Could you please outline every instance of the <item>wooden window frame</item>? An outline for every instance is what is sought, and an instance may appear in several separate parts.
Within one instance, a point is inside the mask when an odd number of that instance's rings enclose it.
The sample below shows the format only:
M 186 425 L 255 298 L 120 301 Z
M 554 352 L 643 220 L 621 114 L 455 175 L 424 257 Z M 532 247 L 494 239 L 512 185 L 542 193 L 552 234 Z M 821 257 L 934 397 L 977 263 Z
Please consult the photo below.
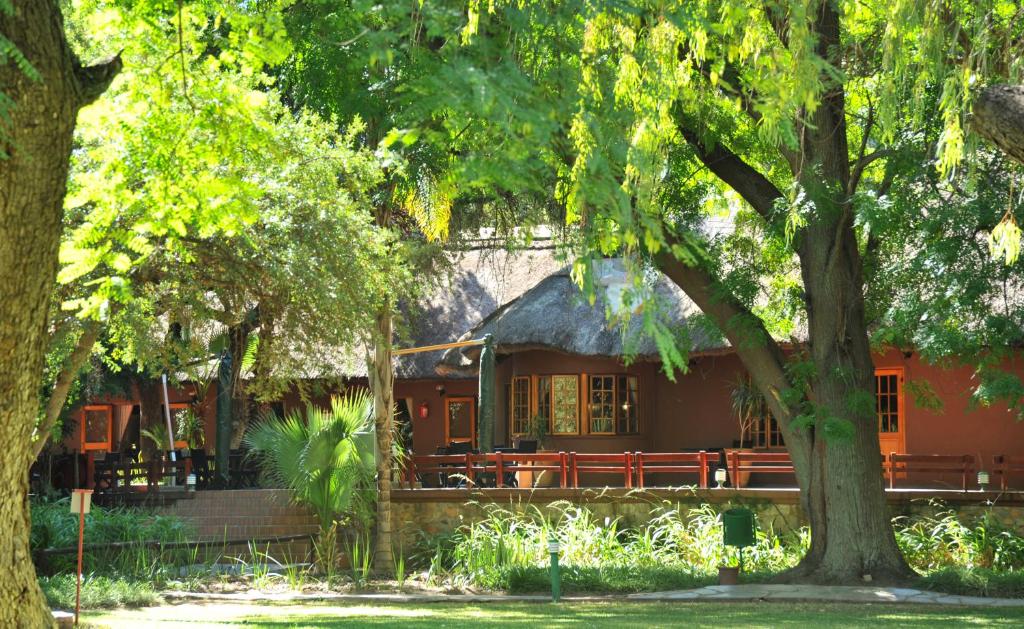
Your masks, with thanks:
M 587 426 L 588 434 L 609 436 L 617 434 L 618 408 L 618 374 L 610 374 L 603 373 L 599 374 L 589 374 L 587 377 L 588 382 L 587 393 Z M 599 378 L 603 379 L 607 378 L 611 380 L 611 403 L 612 417 L 603 419 L 609 419 L 611 426 L 611 431 L 597 431 L 593 429 L 594 416 L 593 415 L 593 409 L 594 401 L 592 396 L 594 391 L 593 382 L 594 378 Z
M 535 377 L 527 376 L 513 376 L 510 383 L 509 392 L 509 414 L 510 430 L 509 434 L 513 436 L 521 436 L 529 434 L 529 425 L 531 420 L 534 415 L 535 401 L 534 387 L 535 387 Z M 516 385 L 517 381 L 525 381 L 526 385 L 526 409 L 525 430 L 517 431 L 515 414 L 516 408 Z
M 113 405 L 84 405 L 80 412 L 80 449 L 82 452 L 89 451 L 109 451 L 112 449 L 113 437 Z M 86 439 L 86 414 L 91 411 L 106 411 L 107 415 L 107 437 L 105 442 L 88 442 Z
M 778 421 L 769 413 L 759 421 L 764 421 L 766 429 L 762 431 L 758 429 L 756 424 L 751 426 L 750 437 L 751 448 L 768 450 L 785 448 L 784 442 Z M 764 440 L 760 441 L 763 436 Z
M 176 433 L 178 428 L 175 421 L 174 412 L 175 410 L 186 409 L 190 408 L 190 404 L 177 402 L 179 403 L 170 403 L 169 406 L 172 422 L 171 421 L 172 428 Z M 189 448 L 187 440 L 178 440 L 175 434 L 171 437 L 175 439 L 174 446 L 177 449 Z
M 458 437 L 457 442 L 464 442 L 468 441 L 475 449 L 476 445 L 476 398 L 471 396 L 445 396 L 444 401 L 445 416 L 444 427 L 445 440 L 444 445 L 447 446 L 454 441 L 450 435 L 450 402 L 468 402 L 471 408 L 470 427 L 470 438 Z
M 877 426 L 880 434 L 895 434 L 904 435 L 906 427 L 904 388 L 905 371 L 903 367 L 894 367 L 892 368 L 876 368 L 874 372 L 875 380 L 876 412 Z M 892 431 L 882 432 L 882 418 L 877 406 L 878 384 L 878 378 L 881 376 L 896 376 L 896 382 L 897 388 L 895 396 L 897 403 L 897 410 L 896 417 L 898 425 L 898 430 Z
M 615 374 L 616 380 L 616 387 L 618 392 L 618 384 L 620 378 L 625 378 L 628 387 L 629 380 L 632 379 L 636 381 L 636 400 L 635 404 L 636 422 L 636 430 L 623 432 L 618 430 L 619 416 L 616 417 L 615 428 L 617 435 L 637 435 L 642 434 L 641 393 L 640 378 L 637 374 L 623 373 Z M 616 415 L 622 410 L 622 399 L 617 395 L 616 400 Z

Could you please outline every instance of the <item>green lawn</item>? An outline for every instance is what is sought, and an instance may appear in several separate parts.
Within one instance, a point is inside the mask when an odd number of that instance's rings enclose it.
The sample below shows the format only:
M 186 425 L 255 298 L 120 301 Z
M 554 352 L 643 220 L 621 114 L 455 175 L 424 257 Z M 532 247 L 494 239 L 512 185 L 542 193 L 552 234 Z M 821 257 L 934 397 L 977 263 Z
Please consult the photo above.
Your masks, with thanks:
M 995 609 L 874 604 L 739 603 L 645 603 L 602 602 L 553 605 L 524 603 L 479 604 L 339 605 L 320 604 L 292 605 L 255 605 L 232 603 L 183 604 L 143 609 L 86 614 L 85 618 L 92 627 L 254 627 L 277 628 L 387 627 L 400 626 L 404 629 L 444 627 L 579 627 L 583 628 L 666 627 L 678 626 L 715 628 L 728 627 L 900 627 L 971 626 L 1018 627 L 1024 625 L 1024 608 Z

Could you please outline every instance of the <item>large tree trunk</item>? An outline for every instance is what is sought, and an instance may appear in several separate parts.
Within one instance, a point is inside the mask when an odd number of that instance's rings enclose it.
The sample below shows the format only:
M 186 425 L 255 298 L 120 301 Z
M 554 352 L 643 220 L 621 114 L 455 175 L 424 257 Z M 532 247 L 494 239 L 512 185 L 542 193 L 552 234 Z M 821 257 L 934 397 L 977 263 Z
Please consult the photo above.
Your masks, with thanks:
M 247 341 L 251 326 L 244 325 L 231 327 L 228 332 L 228 344 L 231 361 L 231 387 L 230 391 L 232 424 L 230 446 L 233 450 L 239 448 L 249 423 L 250 409 L 249 398 L 242 377 L 242 369 L 245 356 L 248 345 Z
M 817 408 L 810 469 L 803 471 L 805 504 L 813 538 L 810 550 L 796 571 L 796 575 L 827 583 L 856 582 L 869 575 L 874 580 L 897 583 L 913 575 L 896 544 L 884 489 L 875 405 L 874 371 L 864 314 L 862 264 L 854 231 L 852 201 L 847 198 L 851 173 L 843 86 L 823 77 L 828 87 L 821 104 L 805 124 L 802 154 L 793 168 L 795 176 L 815 204 L 815 213 L 798 244 L 808 317 L 810 351 L 815 370 L 811 401 Z M 823 0 L 818 15 L 818 53 L 840 68 L 840 20 L 831 3 Z M 852 425 L 852 437 L 828 434 L 830 427 L 839 427 Z
M 0 284 L 4 292 L 0 305 L 0 440 L 6 449 L 0 460 L 0 602 L 0 627 L 42 627 L 54 624 L 37 582 L 29 550 L 30 515 L 27 471 L 32 461 L 32 438 L 38 411 L 38 396 L 46 347 L 46 326 L 51 292 L 55 282 L 64 196 L 77 110 L 101 94 L 121 65 L 118 59 L 99 69 L 79 67 L 66 42 L 58 0 L 35 0 L 15 3 L 13 16 L 0 11 L 0 32 L 22 52 L 40 76 L 36 81 L 10 62 L 0 65 L 0 90 L 14 102 L 13 112 L 0 133 L 0 142 L 7 156 L 0 158 Z
M 852 584 L 869 574 L 875 581 L 902 582 L 913 575 L 896 545 L 884 492 L 874 399 L 874 375 L 864 316 L 862 267 L 853 226 L 852 202 L 847 196 L 851 175 L 845 123 L 844 87 L 824 76 L 827 87 L 821 104 L 798 131 L 801 141 L 799 152 L 782 149 L 795 177 L 815 207 L 806 227 L 797 237 L 809 325 L 809 349 L 815 372 L 809 383 L 793 383 L 786 372 L 784 355 L 768 335 L 762 323 L 738 301 L 727 297 L 704 267 L 686 267 L 666 252 L 656 258 L 659 265 L 723 330 L 778 420 L 794 464 L 802 502 L 811 527 L 811 549 L 786 580 Z M 681 118 L 681 130 L 707 167 L 746 199 L 768 221 L 775 220 L 774 202 L 782 196 L 772 183 L 724 147 L 706 147 Z M 840 68 L 839 18 L 830 2 L 821 2 L 815 8 L 818 54 Z M 797 387 L 818 420 L 809 428 L 793 425 L 798 411 L 786 404 L 782 394 Z M 852 436 L 828 433 L 829 429 L 852 425 Z
M 1004 151 L 1007 155 L 1024 164 L 1024 85 L 997 85 L 985 88 L 977 97 L 973 110 L 972 129 Z
M 392 445 L 394 418 L 393 371 L 391 344 L 392 338 L 392 314 L 388 308 L 377 313 L 373 359 L 367 370 L 373 395 L 376 439 L 379 456 L 377 460 L 377 504 L 375 556 L 374 562 L 376 571 L 382 574 L 390 572 L 393 568 L 391 529 L 391 501 Z

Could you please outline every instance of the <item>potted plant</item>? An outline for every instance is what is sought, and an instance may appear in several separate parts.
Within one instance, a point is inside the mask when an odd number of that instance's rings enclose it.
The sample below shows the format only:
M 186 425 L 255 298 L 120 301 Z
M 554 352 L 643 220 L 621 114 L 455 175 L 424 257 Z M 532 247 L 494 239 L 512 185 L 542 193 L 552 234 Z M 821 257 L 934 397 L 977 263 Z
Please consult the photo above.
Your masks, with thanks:
M 549 419 L 538 414 L 533 416 L 529 421 L 527 433 L 521 438 L 536 441 L 538 453 L 547 451 L 547 441 L 549 434 Z M 517 480 L 520 487 L 529 487 L 533 486 L 546 487 L 553 487 L 558 485 L 560 481 L 557 473 L 523 471 L 517 473 Z
M 191 407 L 190 407 L 177 414 L 177 429 L 176 440 L 185 442 L 190 450 L 202 449 L 205 444 L 205 431 L 203 422 L 201 416 Z
M 730 394 L 732 409 L 738 421 L 739 433 L 738 447 L 726 449 L 727 464 L 732 452 L 752 451 L 754 445 L 752 441 L 752 434 L 755 423 L 766 417 L 769 411 L 765 400 L 748 375 L 734 383 Z M 738 478 L 731 478 L 732 485 L 738 488 L 746 486 L 749 481 L 750 471 L 739 472 Z M 748 440 L 751 445 L 747 447 Z

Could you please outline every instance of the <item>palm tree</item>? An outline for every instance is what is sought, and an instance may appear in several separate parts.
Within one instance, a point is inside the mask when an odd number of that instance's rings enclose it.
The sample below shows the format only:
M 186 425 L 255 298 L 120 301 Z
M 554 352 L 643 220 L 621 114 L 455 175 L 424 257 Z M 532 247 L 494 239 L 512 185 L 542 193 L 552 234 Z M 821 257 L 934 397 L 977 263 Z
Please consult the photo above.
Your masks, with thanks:
M 281 418 L 272 413 L 267 414 L 247 431 L 243 441 L 260 463 L 264 476 L 274 484 L 289 489 L 294 502 L 309 507 L 318 518 L 320 530 L 319 551 L 322 567 L 328 570 L 332 569 L 337 537 L 338 519 L 347 517 L 365 525 L 373 503 L 374 454 L 370 429 L 372 401 L 368 394 L 360 391 L 332 398 L 328 410 L 309 404 L 304 414 L 294 410 Z

